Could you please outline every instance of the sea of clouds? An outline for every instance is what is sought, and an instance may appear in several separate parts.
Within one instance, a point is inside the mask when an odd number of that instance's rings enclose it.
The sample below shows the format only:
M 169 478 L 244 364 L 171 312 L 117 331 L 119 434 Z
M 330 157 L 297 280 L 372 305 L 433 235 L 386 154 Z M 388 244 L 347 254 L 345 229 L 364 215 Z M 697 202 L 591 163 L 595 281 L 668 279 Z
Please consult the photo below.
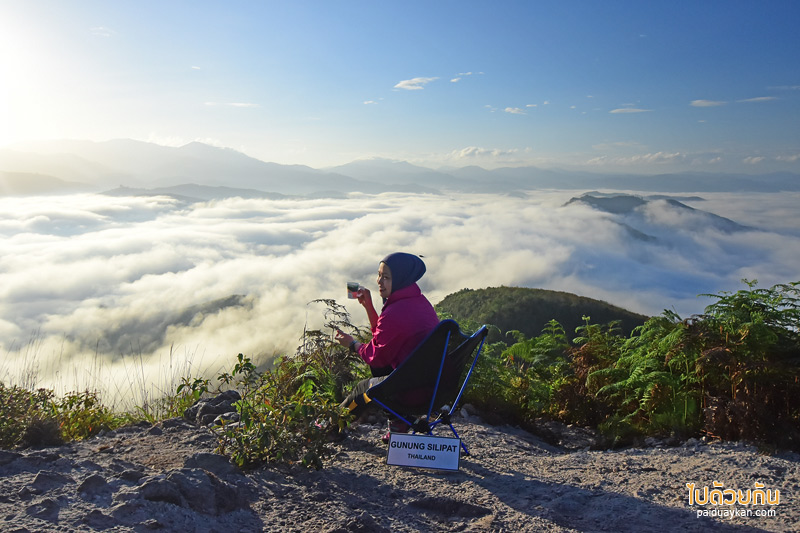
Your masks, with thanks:
M 345 297 L 345 282 L 355 280 L 373 289 L 379 260 L 392 251 L 422 254 L 429 270 L 419 284 L 433 304 L 454 291 L 506 285 L 560 290 L 604 300 L 633 311 L 653 315 L 670 308 L 683 316 L 701 312 L 712 300 L 697 295 L 744 289 L 740 279 L 758 279 L 760 287 L 800 280 L 800 222 L 798 194 L 707 194 L 686 204 L 730 218 L 752 229 L 730 233 L 710 226 L 701 213 L 670 209 L 665 202 L 654 202 L 634 216 L 619 217 L 579 205 L 563 206 L 575 191 L 547 191 L 517 195 L 354 194 L 342 199 L 227 199 L 194 203 L 168 197 L 116 197 L 96 194 L 0 198 L 0 381 L 65 390 L 98 389 L 108 397 L 129 399 L 147 389 L 173 390 L 180 377 L 203 374 L 213 376 L 231 366 L 239 352 L 263 361 L 279 353 L 294 353 L 305 327 L 318 328 L 323 322 L 324 306 L 311 300 L 330 297 L 347 306 L 356 324 L 367 323 L 362 308 Z M 638 239 L 630 228 L 656 239 Z

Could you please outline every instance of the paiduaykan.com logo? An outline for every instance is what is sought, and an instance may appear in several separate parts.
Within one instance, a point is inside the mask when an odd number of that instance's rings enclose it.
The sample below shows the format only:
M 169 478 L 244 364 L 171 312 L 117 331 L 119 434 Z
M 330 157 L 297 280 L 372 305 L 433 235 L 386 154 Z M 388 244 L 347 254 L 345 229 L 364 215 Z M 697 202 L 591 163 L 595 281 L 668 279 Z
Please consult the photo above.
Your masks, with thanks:
M 699 505 L 704 506 L 709 505 L 725 507 L 721 508 L 705 509 L 697 509 L 697 517 L 705 516 L 710 517 L 726 517 L 730 518 L 738 516 L 746 517 L 759 516 L 776 516 L 776 511 L 774 507 L 767 509 L 756 509 L 751 506 L 775 506 L 780 505 L 780 489 L 766 489 L 766 485 L 755 481 L 753 489 L 734 489 L 730 488 L 724 489 L 723 482 L 712 481 L 713 489 L 706 486 L 701 488 L 695 483 L 686 483 L 689 493 L 689 506 Z M 744 509 L 734 508 L 735 505 L 744 506 Z

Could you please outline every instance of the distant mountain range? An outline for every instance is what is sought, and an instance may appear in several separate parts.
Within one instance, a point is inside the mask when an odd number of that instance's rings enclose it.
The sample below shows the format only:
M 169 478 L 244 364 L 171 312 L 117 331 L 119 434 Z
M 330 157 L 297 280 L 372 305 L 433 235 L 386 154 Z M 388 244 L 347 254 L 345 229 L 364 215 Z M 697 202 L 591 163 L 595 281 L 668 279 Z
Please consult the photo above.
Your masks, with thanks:
M 215 187 L 214 195 L 227 194 L 236 189 L 283 195 L 338 195 L 354 192 L 496 192 L 510 194 L 520 191 L 542 189 L 590 190 L 595 189 L 647 191 L 670 193 L 705 192 L 771 192 L 800 190 L 800 174 L 776 173 L 760 175 L 695 173 L 667 174 L 647 176 L 598 174 L 532 167 L 502 168 L 489 170 L 474 166 L 434 170 L 399 161 L 380 159 L 361 160 L 333 168 L 317 169 L 300 165 L 284 165 L 261 161 L 234 150 L 194 142 L 181 147 L 167 147 L 139 141 L 122 139 L 98 143 L 87 141 L 56 141 L 27 143 L 11 149 L 0 149 L 0 195 L 58 193 L 86 190 L 102 191 L 121 186 L 138 189 L 142 192 L 190 184 L 196 187 Z M 206 189 L 201 196 L 211 193 Z
M 289 197 L 279 193 L 270 193 L 254 189 L 246 189 L 218 186 L 206 186 L 194 184 L 183 184 L 174 186 L 151 188 L 134 188 L 122 186 L 103 192 L 109 196 L 169 196 L 183 202 L 192 203 L 215 199 L 236 197 L 248 199 L 257 198 L 280 199 Z
M 57 194 L 79 192 L 90 190 L 92 188 L 82 183 L 69 182 L 52 176 L 39 174 L 19 172 L 10 172 L 0 171 L 0 196 L 38 195 L 47 194 Z

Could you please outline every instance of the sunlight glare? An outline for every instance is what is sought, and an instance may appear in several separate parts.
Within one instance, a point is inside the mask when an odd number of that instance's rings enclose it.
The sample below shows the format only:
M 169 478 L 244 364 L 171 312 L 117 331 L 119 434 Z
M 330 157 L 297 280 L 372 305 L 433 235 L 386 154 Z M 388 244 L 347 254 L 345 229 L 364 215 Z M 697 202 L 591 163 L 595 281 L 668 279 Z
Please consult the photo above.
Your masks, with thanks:
M 0 146 L 26 139 L 37 138 L 50 134 L 48 125 L 52 122 L 48 118 L 51 108 L 47 105 L 51 99 L 49 95 L 58 88 L 53 86 L 55 82 L 48 74 L 52 60 L 42 47 L 38 38 L 29 28 L 10 17 L 3 16 L 0 20 Z

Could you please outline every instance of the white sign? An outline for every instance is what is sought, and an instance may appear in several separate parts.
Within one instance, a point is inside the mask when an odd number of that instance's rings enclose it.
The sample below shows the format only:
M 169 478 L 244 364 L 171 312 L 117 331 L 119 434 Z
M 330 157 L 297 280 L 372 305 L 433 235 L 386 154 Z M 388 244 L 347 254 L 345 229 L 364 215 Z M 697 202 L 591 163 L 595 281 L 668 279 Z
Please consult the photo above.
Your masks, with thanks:
M 435 437 L 422 434 L 391 433 L 390 437 L 387 464 L 392 465 L 447 470 L 459 470 L 461 440 L 456 438 Z

